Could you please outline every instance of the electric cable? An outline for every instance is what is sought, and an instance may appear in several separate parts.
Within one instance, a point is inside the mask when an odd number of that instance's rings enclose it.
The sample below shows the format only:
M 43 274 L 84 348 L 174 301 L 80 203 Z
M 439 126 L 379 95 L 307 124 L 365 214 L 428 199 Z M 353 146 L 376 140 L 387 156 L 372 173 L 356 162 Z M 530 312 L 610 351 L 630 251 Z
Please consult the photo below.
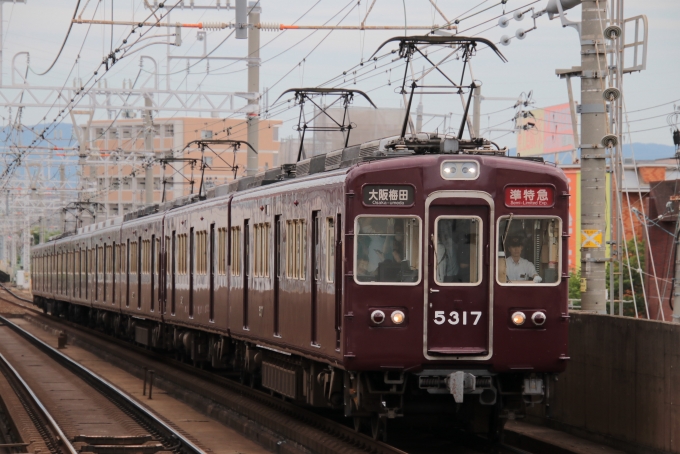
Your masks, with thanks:
M 77 0 L 76 6 L 74 10 L 73 16 L 68 28 L 67 33 L 57 54 L 55 58 L 51 64 L 44 72 L 40 73 L 33 73 L 38 76 L 42 76 L 50 72 L 50 71 L 54 66 L 58 60 L 61 54 L 70 35 L 80 4 L 81 0 Z

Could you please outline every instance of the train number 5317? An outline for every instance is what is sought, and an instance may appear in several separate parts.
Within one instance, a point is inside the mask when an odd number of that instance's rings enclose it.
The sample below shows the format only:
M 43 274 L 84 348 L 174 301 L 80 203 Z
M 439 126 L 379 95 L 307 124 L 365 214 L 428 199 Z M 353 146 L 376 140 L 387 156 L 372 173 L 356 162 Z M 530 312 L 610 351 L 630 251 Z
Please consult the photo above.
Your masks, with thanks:
M 447 322 L 452 325 L 457 325 L 462 321 L 463 326 L 468 324 L 468 311 L 463 311 L 461 316 L 458 311 L 453 311 L 449 313 L 449 318 L 447 320 L 445 311 L 434 311 L 434 324 L 441 325 Z M 481 311 L 470 311 L 470 318 L 474 317 L 474 322 L 473 320 L 472 325 L 477 325 L 481 317 L 482 313 Z

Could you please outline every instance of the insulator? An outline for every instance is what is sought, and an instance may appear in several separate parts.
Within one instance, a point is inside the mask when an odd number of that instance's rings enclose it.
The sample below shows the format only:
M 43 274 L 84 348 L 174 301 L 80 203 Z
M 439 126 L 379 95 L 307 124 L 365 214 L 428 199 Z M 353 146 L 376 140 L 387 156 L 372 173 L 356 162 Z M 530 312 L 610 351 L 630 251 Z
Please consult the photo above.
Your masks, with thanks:
M 521 28 L 516 31 L 515 35 L 517 39 L 522 40 L 526 37 L 526 32 L 522 29 Z
M 514 19 L 517 21 L 522 21 L 526 12 L 519 11 L 515 11 L 513 15 Z
M 618 143 L 618 137 L 615 135 L 610 134 L 605 136 L 601 139 L 601 144 L 605 147 L 609 148 L 610 147 L 616 147 Z
M 608 39 L 612 40 L 616 39 L 620 37 L 622 33 L 622 28 L 616 25 L 611 25 L 606 28 L 605 29 L 603 33 L 605 38 Z
M 511 41 L 510 42 L 510 37 L 506 35 L 503 35 L 501 38 L 500 42 L 505 46 L 507 46 L 509 45 Z
M 280 31 L 281 27 L 280 28 L 280 23 L 270 22 L 262 22 L 258 25 L 260 30 L 269 31 Z
M 614 101 L 620 98 L 621 94 L 620 90 L 619 89 L 614 87 L 610 87 L 610 88 L 605 89 L 603 93 L 603 98 L 607 101 Z
M 224 29 L 228 27 L 228 24 L 224 23 L 216 22 L 203 22 L 201 27 L 205 30 L 219 30 Z
M 508 26 L 509 22 L 510 19 L 508 17 L 504 16 L 500 17 L 502 18 L 499 18 L 498 24 L 501 28 L 505 28 Z

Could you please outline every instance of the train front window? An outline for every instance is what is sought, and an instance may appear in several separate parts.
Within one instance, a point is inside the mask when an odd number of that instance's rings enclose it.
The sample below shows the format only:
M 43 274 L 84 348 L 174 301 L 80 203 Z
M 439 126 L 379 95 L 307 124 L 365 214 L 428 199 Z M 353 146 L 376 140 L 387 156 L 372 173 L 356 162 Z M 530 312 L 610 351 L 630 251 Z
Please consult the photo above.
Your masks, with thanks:
M 435 238 L 436 250 L 435 248 L 436 270 L 435 280 L 438 285 L 454 285 L 477 284 L 481 282 L 480 258 L 482 254 L 481 248 L 482 220 L 478 217 L 441 216 L 436 219 Z
M 497 277 L 500 284 L 520 285 L 524 284 L 541 285 L 559 283 L 560 278 L 561 232 L 561 222 L 559 218 L 553 217 L 528 217 L 506 216 L 499 220 L 497 247 L 498 249 Z
M 420 255 L 421 233 L 420 219 L 412 216 L 362 216 L 356 218 L 355 233 L 355 257 L 354 266 L 355 282 L 362 284 L 379 284 L 392 283 L 408 285 L 415 285 L 420 279 Z

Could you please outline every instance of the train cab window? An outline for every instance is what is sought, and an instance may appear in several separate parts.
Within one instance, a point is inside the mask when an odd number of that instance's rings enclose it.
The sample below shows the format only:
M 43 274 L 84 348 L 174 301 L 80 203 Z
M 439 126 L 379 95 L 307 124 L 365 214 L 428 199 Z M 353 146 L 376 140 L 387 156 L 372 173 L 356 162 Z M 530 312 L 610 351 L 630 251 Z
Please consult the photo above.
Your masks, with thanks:
M 419 218 L 410 216 L 362 216 L 356 218 L 355 233 L 355 252 L 354 269 L 355 281 L 360 284 L 371 284 L 378 285 L 387 283 L 406 285 L 416 285 L 420 280 L 421 271 L 420 262 L 421 227 Z
M 502 285 L 556 285 L 560 282 L 561 244 L 561 219 L 554 217 L 533 217 L 507 216 L 499 219 L 497 244 L 498 250 L 497 276 L 498 282 Z
M 482 260 L 481 240 L 483 226 L 480 217 L 441 216 L 436 219 L 434 243 L 437 245 L 434 251 L 436 267 L 435 282 L 439 285 L 461 285 L 470 284 L 475 285 L 481 283 L 481 272 L 480 267 Z

